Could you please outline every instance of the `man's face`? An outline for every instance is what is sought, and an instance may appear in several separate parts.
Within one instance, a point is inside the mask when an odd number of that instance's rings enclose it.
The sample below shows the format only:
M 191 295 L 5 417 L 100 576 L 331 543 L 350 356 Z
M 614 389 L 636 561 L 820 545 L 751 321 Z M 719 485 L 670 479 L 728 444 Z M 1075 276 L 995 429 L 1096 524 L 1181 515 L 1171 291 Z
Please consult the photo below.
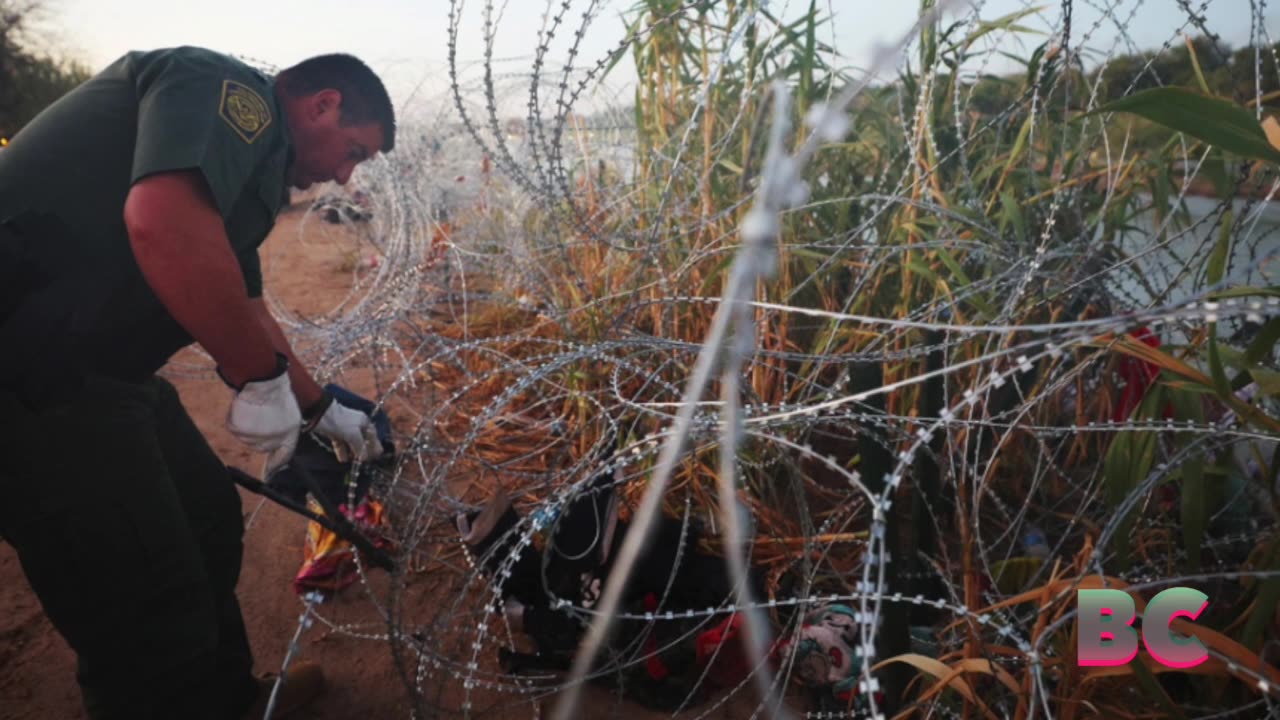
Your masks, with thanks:
M 288 172 L 288 183 L 299 189 L 306 189 L 315 183 L 331 181 L 344 184 L 348 181 L 356 165 L 379 151 L 384 139 L 381 127 L 378 123 L 344 126 L 340 124 L 341 96 L 336 90 L 325 90 L 305 101 L 302 117 L 291 124 L 294 147 L 294 160 Z

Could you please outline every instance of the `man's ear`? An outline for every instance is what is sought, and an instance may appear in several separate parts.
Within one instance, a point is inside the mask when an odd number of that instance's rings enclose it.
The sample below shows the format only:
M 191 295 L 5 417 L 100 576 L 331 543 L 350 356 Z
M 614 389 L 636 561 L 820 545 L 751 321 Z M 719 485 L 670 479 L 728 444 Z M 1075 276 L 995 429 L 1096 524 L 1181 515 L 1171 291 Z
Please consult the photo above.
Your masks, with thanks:
M 313 121 L 328 113 L 336 113 L 340 110 L 342 97 L 340 91 L 333 89 L 325 89 L 317 92 L 310 99 L 309 106 Z

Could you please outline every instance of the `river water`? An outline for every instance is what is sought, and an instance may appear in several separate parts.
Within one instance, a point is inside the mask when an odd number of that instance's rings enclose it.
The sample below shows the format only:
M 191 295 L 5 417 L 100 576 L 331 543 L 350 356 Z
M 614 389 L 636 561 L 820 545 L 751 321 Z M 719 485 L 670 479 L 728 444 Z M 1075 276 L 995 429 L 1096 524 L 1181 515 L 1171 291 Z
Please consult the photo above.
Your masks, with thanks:
M 1174 304 L 1202 294 L 1209 288 L 1205 274 L 1209 258 L 1218 241 L 1226 209 L 1220 200 L 1190 196 L 1184 199 L 1191 220 L 1189 224 L 1165 223 L 1163 236 L 1153 214 L 1137 219 L 1132 230 L 1123 234 L 1118 243 L 1133 262 L 1108 272 L 1108 288 L 1131 308 Z M 1280 285 L 1280 198 L 1267 203 L 1237 198 L 1232 204 L 1231 253 L 1222 284 L 1227 287 Z

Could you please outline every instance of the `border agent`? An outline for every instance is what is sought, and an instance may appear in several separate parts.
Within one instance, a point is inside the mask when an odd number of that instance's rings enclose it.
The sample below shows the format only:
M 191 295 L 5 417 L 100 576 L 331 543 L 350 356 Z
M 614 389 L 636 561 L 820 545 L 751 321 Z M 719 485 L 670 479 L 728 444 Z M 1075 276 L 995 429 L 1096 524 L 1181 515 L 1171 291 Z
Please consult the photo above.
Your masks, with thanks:
M 289 458 L 301 428 L 316 431 L 369 460 L 382 452 L 369 416 L 332 401 L 298 360 L 262 300 L 258 250 L 293 187 L 348 180 L 357 164 L 394 146 L 395 122 L 390 100 L 379 78 L 354 56 L 313 57 L 269 79 L 244 63 L 208 50 L 185 47 L 128 54 L 42 112 L 0 151 L 0 533 L 15 547 L 29 581 L 54 625 L 78 654 L 78 680 L 91 718 L 237 718 L 264 701 L 265 682 L 256 678 L 235 589 L 241 566 L 243 526 L 239 496 L 222 464 L 184 410 L 173 387 L 154 373 L 179 349 L 196 341 L 218 362 L 220 376 L 236 391 L 226 422 L 232 433 L 278 465 Z M 297 705 L 324 684 L 318 666 L 290 673 L 279 706 Z

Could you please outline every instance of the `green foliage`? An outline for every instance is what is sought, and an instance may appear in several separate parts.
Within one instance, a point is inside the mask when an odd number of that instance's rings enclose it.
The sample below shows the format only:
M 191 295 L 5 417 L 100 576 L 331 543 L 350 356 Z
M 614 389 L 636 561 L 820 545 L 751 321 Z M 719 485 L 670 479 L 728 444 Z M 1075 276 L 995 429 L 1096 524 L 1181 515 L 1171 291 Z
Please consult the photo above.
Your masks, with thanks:
M 1195 54 L 1185 43 L 1176 45 L 1161 53 L 1146 52 L 1112 57 L 1091 74 L 1091 79 L 1100 79 L 1099 96 L 1101 100 L 1110 100 L 1161 86 L 1200 87 L 1195 68 L 1198 63 L 1210 93 L 1244 102 L 1255 96 L 1259 78 L 1257 53 L 1261 53 L 1261 89 L 1263 96 L 1280 88 L 1280 78 L 1277 78 L 1275 65 L 1270 58 L 1272 47 L 1246 47 L 1234 51 L 1223 43 L 1216 43 L 1202 35 L 1189 40 Z
M 1280 577 L 1273 577 L 1260 583 L 1257 589 L 1257 600 L 1259 611 L 1252 613 L 1241 634 L 1241 642 L 1250 649 L 1260 649 L 1264 635 L 1264 628 L 1274 616 L 1277 605 L 1280 601 Z M 1276 536 L 1266 547 L 1258 569 L 1273 570 L 1280 567 L 1280 536 Z
M 91 74 L 82 64 L 59 59 L 37 49 L 28 31 L 28 25 L 40 6 L 38 2 L 19 2 L 15 0 L 0 0 L 0 137 L 10 137 L 48 105 L 89 78 Z
M 1154 431 L 1123 432 L 1113 440 L 1104 461 L 1104 474 L 1107 504 L 1118 511 L 1124 504 L 1129 495 L 1147 478 L 1156 456 L 1158 437 Z M 1134 511 L 1131 507 L 1124 515 L 1112 540 L 1121 568 L 1129 567 L 1130 536 L 1135 523 Z M 1135 420 L 1158 417 L 1164 405 L 1165 388 L 1157 383 L 1149 388 L 1134 416 Z
M 1144 276 L 1141 258 L 1194 225 L 1186 199 L 1186 151 L 1171 138 L 1174 129 L 1219 149 L 1198 173 L 1215 172 L 1224 196 L 1237 190 L 1225 153 L 1280 162 L 1246 101 L 1255 96 L 1252 58 L 1201 37 L 1168 50 L 1084 63 L 1035 30 L 1037 7 L 992 20 L 927 26 L 895 81 L 866 88 L 851 103 L 848 132 L 820 145 L 803 171 L 809 194 L 802 206 L 784 214 L 777 248 L 779 275 L 758 287 L 757 300 L 801 308 L 916 323 L 943 317 L 957 325 L 1058 323 L 1121 315 L 1147 301 L 1096 280 L 1133 281 L 1154 304 L 1170 300 L 1162 278 Z M 989 492 L 1020 499 L 1074 552 L 1099 539 L 1097 516 L 1124 512 L 1101 556 L 1126 564 L 1183 549 L 1188 573 L 1200 567 L 1203 541 L 1219 532 L 1228 462 L 1222 457 L 1194 455 L 1170 469 L 1168 459 L 1204 435 L 1148 426 L 1169 419 L 1201 428 L 1228 410 L 1259 431 L 1276 432 L 1276 419 L 1232 394 L 1250 377 L 1265 388 L 1280 386 L 1271 359 L 1280 321 L 1265 325 L 1245 352 L 1207 334 L 1171 351 L 1116 337 L 1077 348 L 1063 360 L 1026 361 L 1033 369 L 999 390 L 983 382 L 1000 364 L 983 362 L 998 342 L 985 335 L 933 337 L 914 327 L 886 329 L 885 324 L 809 317 L 757 308 L 759 346 L 779 359 L 759 360 L 749 371 L 750 402 L 767 406 L 811 403 L 845 371 L 829 357 L 873 357 L 882 406 L 894 417 L 933 418 L 957 404 L 967 388 L 994 388 L 968 403 L 976 424 L 948 437 L 948 453 L 977 449 L 982 473 L 954 472 L 929 485 L 922 469 L 896 500 L 918 518 L 926 508 L 956 550 L 941 571 L 953 574 L 984 543 L 1005 559 L 987 559 L 995 589 L 1006 595 L 1022 592 L 1052 573 L 1073 584 L 1068 566 L 1019 555 L 1009 515 L 977 523 L 960 504 Z M 697 4 L 644 0 L 635 8 L 631 28 L 637 73 L 635 192 L 600 216 L 633 246 L 599 256 L 597 273 L 569 263 L 563 272 L 599 284 L 580 293 L 599 298 L 603 317 L 625 314 L 634 331 L 693 344 L 704 339 L 711 315 L 698 305 L 667 302 L 671 295 L 717 294 L 740 242 L 737 230 L 760 175 L 772 107 L 771 81 L 786 83 L 793 97 L 791 142 L 806 134 L 805 113 L 848 82 L 833 49 L 823 46 L 818 2 L 798 19 L 782 22 L 752 0 Z M 1110 361 L 1118 351 L 1163 370 L 1118 432 L 1083 432 L 1064 439 L 1030 439 L 1018 426 L 1088 427 L 1112 420 L 1124 386 Z M 1215 236 L 1177 258 L 1197 291 L 1229 281 L 1240 234 L 1233 212 L 1221 211 Z M 780 537 L 797 537 L 806 527 L 768 501 L 779 477 L 763 462 L 744 463 L 743 482 Z M 831 425 L 833 460 L 872 479 L 885 474 L 867 455 L 861 432 Z M 987 41 L 1013 38 L 1030 46 L 1016 74 L 974 76 L 972 58 L 992 53 Z M 918 381 L 932 362 L 920 346 L 944 346 L 949 371 L 933 399 Z M 921 534 L 889 534 L 893 557 L 929 554 Z M 1151 674 L 1137 676 L 1148 697 L 1163 706 L 1169 701 Z M 1075 121 L 1099 106 L 1132 122 Z M 977 582 L 966 584 L 961 601 L 976 609 L 987 599 Z M 1028 484 L 1029 470 L 1053 462 L 1060 476 Z M 707 469 L 690 466 L 681 478 L 694 493 Z M 1214 287 L 1218 299 L 1273 292 Z M 1268 608 L 1280 597 L 1280 582 L 1258 591 Z M 564 305 L 577 308 L 579 284 L 565 283 Z M 652 302 L 642 314 L 625 310 L 640 294 Z M 620 294 L 608 278 L 623 276 L 634 293 Z M 1076 507 L 1077 522 L 1043 509 Z M 1273 72 L 1261 78 L 1263 95 L 1279 86 Z M 822 509 L 825 496 L 816 492 L 803 502 Z M 1001 342 L 1025 343 L 1024 333 L 1011 331 Z M 1010 429 L 988 436 L 981 422 Z M 804 480 L 826 489 L 819 471 Z M 909 441 L 896 439 L 887 450 L 901 451 Z
M 1225 79 L 1220 73 L 1216 90 L 1221 94 L 1229 94 L 1240 100 L 1254 97 L 1259 87 L 1264 96 L 1280 88 L 1280 78 L 1276 64 L 1270 57 L 1275 48 L 1247 46 L 1237 50 L 1231 55 L 1230 72 Z
M 1280 152 L 1271 145 L 1253 113 L 1231 102 L 1177 87 L 1164 87 L 1151 89 L 1112 101 L 1094 111 L 1091 115 L 1110 112 L 1129 112 L 1146 118 L 1158 124 L 1194 137 L 1219 148 L 1251 159 L 1280 162 Z

